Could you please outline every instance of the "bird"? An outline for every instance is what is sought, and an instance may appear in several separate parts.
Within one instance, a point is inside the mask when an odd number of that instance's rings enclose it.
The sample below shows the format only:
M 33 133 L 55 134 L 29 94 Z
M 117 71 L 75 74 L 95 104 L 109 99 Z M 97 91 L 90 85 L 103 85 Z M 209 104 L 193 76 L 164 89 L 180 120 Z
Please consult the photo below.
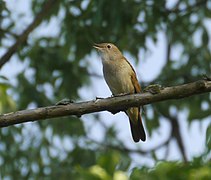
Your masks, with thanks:
M 101 57 L 103 68 L 103 75 L 106 82 L 113 96 L 115 96 L 123 94 L 131 94 L 140 93 L 141 91 L 141 87 L 139 83 L 134 69 L 127 59 L 125 58 L 121 52 L 114 44 L 110 43 L 102 43 L 98 44 L 96 43 L 92 46 L 96 49 L 97 49 Z M 140 107 L 131 107 L 124 111 L 129 118 L 130 125 L 132 137 L 135 143 L 139 142 L 140 140 L 144 141 L 146 140 L 146 136 L 141 116 L 140 111 Z

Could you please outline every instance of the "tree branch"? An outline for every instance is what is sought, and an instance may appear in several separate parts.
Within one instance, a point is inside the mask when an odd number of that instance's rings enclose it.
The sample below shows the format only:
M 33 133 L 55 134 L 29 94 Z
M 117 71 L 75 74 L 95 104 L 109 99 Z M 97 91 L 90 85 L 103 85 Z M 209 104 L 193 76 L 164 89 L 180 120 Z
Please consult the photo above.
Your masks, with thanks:
M 33 21 L 23 32 L 17 39 L 15 43 L 11 46 L 5 54 L 1 57 L 0 62 L 0 70 L 4 64 L 10 59 L 12 55 L 16 52 L 20 45 L 24 43 L 27 39 L 29 34 L 41 23 L 43 19 L 48 13 L 51 8 L 56 4 L 57 0 L 48 0 L 48 1 L 44 3 L 42 10 L 38 13 Z
M 98 99 L 86 102 L 72 103 L 66 105 L 62 105 L 43 107 L 35 109 L 18 111 L 2 115 L 0 115 L 0 127 L 4 127 L 16 124 L 32 121 L 45 119 L 65 116 L 72 115 L 80 116 L 85 114 L 102 111 L 108 111 L 113 112 L 119 110 L 119 111 L 124 110 L 130 107 L 141 106 L 148 104 L 166 100 L 171 99 L 179 99 L 191 96 L 208 92 L 211 92 L 211 81 L 207 80 L 200 80 L 191 83 L 175 86 L 163 88 L 159 89 L 161 90 L 156 94 L 152 94 L 148 92 L 137 94 L 128 95 L 124 96 L 112 97 L 104 99 Z

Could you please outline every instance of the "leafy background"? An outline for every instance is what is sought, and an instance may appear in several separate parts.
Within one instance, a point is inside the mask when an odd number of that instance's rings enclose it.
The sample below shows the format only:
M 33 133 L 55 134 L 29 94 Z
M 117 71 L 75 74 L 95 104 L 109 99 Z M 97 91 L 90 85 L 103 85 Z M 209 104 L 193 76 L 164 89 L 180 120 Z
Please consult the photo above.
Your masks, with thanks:
M 109 96 L 108 90 L 102 87 L 103 81 L 100 63 L 99 58 L 91 46 L 95 42 L 112 42 L 119 47 L 135 67 L 138 74 L 142 75 L 141 83 L 143 87 L 155 83 L 167 86 L 178 84 L 187 83 L 201 78 L 203 74 L 211 76 L 211 45 L 210 41 L 211 15 L 211 0 L 204 0 L 144 1 L 140 0 L 128 1 L 119 0 L 113 1 L 99 0 L 59 0 L 52 3 L 46 11 L 46 15 L 41 17 L 41 22 L 29 36 L 27 40 L 18 47 L 17 51 L 9 62 L 5 64 L 0 73 L 0 113 L 5 113 L 17 110 L 51 105 L 64 98 L 80 101 L 99 96 Z M 106 113 L 97 113 L 79 118 L 75 117 L 60 118 L 18 125 L 0 129 L 0 179 L 36 179 L 40 178 L 53 179 L 59 177 L 63 179 L 191 179 L 211 179 L 211 166 L 210 155 L 211 143 L 210 104 L 211 98 L 210 93 L 191 97 L 178 101 L 173 100 L 146 106 L 144 116 L 148 138 L 146 143 L 133 144 L 125 115 L 113 115 Z M 41 10 L 44 3 L 49 2 L 44 0 L 24 2 L 26 1 L 0 1 L 0 55 L 4 54 Z M 151 47 L 163 42 L 164 46 L 158 46 L 160 52 L 150 63 Z M 197 124 L 191 138 L 192 142 L 187 141 L 192 126 Z M 192 152 L 198 146 L 202 146 L 197 154 Z M 144 70 L 146 63 L 149 63 L 148 69 Z M 161 59 L 160 53 L 165 53 Z M 142 69 L 147 72 L 144 75 Z M 160 67 L 159 71 L 155 70 Z

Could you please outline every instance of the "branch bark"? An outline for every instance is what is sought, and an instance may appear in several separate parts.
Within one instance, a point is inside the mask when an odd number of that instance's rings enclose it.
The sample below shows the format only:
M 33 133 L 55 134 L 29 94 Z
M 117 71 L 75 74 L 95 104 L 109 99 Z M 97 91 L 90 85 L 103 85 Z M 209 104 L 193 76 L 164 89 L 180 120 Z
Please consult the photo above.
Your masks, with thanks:
M 42 10 L 38 13 L 33 21 L 23 32 L 17 39 L 15 43 L 11 46 L 5 54 L 1 57 L 0 62 L 0 70 L 6 62 L 10 60 L 11 56 L 15 53 L 22 43 L 23 44 L 27 39 L 29 34 L 41 23 L 43 19 L 48 13 L 52 8 L 58 1 L 56 0 L 48 0 L 48 1 L 44 3 Z
M 71 103 L 66 105 L 62 105 L 43 107 L 35 109 L 18 111 L 6 114 L 0 115 L 0 127 L 6 127 L 11 125 L 18 124 L 26 122 L 46 119 L 65 116 L 72 115 L 80 116 L 84 114 L 92 113 L 102 111 L 108 111 L 112 112 L 124 110 L 130 107 L 141 106 L 148 104 L 166 100 L 173 99 L 179 99 L 191 96 L 208 92 L 211 92 L 211 81 L 207 80 L 201 80 L 190 83 L 176 86 L 163 88 L 156 94 L 152 94 L 148 92 L 137 94 L 128 95 L 116 97 L 111 97 L 104 99 L 99 99 L 90 101 L 75 103 Z

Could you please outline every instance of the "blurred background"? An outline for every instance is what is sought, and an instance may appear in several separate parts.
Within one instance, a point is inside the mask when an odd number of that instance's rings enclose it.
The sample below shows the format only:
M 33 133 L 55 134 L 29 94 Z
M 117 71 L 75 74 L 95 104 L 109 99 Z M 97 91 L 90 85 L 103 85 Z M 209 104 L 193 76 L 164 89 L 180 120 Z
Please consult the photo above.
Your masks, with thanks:
M 171 86 L 191 82 L 202 78 L 204 74 L 211 77 L 211 0 L 117 0 L 113 1 L 101 0 L 28 0 L 12 0 L 8 1 L 0 1 L 0 114 L 20 110 L 53 105 L 62 99 L 67 98 L 77 102 L 95 99 L 97 97 L 110 97 L 111 93 L 103 78 L 101 61 L 99 55 L 92 47 L 93 43 L 110 42 L 116 44 L 136 70 L 139 81 L 143 88 L 151 84 L 159 84 L 163 86 Z M 211 178 L 211 109 L 211 95 L 209 93 L 178 100 L 170 100 L 145 106 L 145 110 L 142 114 L 147 135 L 146 142 L 134 143 L 131 136 L 127 117 L 123 112 L 113 115 L 108 112 L 103 112 L 84 115 L 80 118 L 74 116 L 21 124 L 0 129 L 0 179 L 56 179 L 60 176 L 60 179 L 132 179 L 207 179 Z

